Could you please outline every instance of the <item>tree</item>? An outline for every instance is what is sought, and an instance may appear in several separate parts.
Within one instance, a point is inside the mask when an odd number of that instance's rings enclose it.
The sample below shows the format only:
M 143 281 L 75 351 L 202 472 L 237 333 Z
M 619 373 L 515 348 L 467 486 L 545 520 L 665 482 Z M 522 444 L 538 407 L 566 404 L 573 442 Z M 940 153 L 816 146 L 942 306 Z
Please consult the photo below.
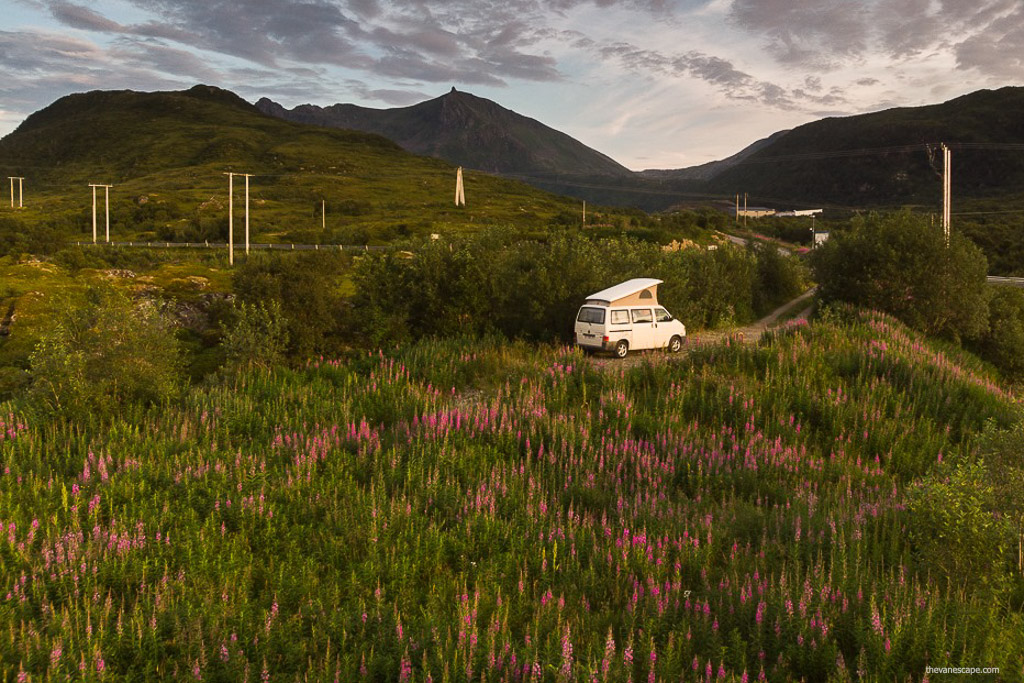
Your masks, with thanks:
M 954 231 L 947 246 L 940 228 L 931 226 L 926 218 L 904 212 L 890 215 L 873 214 L 865 219 L 856 220 L 852 230 L 838 235 L 814 252 L 812 261 L 815 277 L 819 284 L 819 295 L 823 302 L 842 301 L 887 312 L 926 334 L 944 337 L 955 341 L 978 338 L 986 332 L 988 324 L 988 290 L 986 286 L 987 262 L 981 251 L 966 238 Z
M 32 382 L 30 397 L 39 408 L 73 418 L 110 413 L 130 403 L 152 404 L 171 398 L 179 389 L 181 362 L 180 352 L 168 318 L 151 300 L 132 301 L 124 293 L 109 286 L 88 288 L 84 303 L 67 299 L 59 304 L 52 327 L 44 333 L 30 359 Z

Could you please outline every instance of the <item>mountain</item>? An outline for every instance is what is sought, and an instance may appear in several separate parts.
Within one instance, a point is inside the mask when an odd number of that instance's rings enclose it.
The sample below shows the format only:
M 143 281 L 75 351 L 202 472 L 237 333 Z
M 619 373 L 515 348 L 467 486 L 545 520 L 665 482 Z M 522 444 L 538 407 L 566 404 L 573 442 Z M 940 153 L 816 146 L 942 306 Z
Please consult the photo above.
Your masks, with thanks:
M 727 195 L 743 191 L 763 202 L 825 202 L 859 207 L 918 203 L 933 204 L 941 200 L 942 155 L 938 143 L 948 143 L 952 149 L 954 197 L 962 198 L 992 198 L 1020 192 L 1024 184 L 1024 87 L 1007 87 L 996 90 L 982 90 L 943 103 L 929 106 L 898 108 L 862 115 L 826 119 L 802 125 L 774 139 L 744 159 L 710 178 L 705 186 L 709 193 Z
M 264 237 L 292 241 L 332 240 L 383 241 L 407 234 L 428 234 L 439 225 L 476 227 L 489 222 L 537 227 L 566 212 L 577 213 L 576 202 L 544 193 L 522 183 L 475 172 L 466 173 L 467 208 L 454 207 L 455 169 L 444 161 L 411 154 L 383 136 L 357 131 L 332 129 L 294 123 L 267 116 L 231 92 L 205 85 L 178 92 L 97 91 L 66 96 L 28 117 L 15 131 L 0 139 L 0 162 L 11 175 L 26 176 L 27 218 L 39 210 L 39 219 L 80 231 L 91 222 L 89 183 L 111 183 L 111 218 L 127 230 L 139 227 L 162 240 L 174 237 L 216 239 L 218 230 L 226 235 L 228 171 L 252 174 L 253 221 Z M 241 209 L 243 178 L 234 178 L 236 223 Z M 327 212 L 326 233 L 322 230 L 321 208 Z
M 696 166 L 679 169 L 652 169 L 641 171 L 639 175 L 646 178 L 658 180 L 685 180 L 708 181 L 775 142 L 790 131 L 783 130 L 755 142 L 745 148 L 739 152 L 721 160 L 709 162 Z
M 455 164 L 492 173 L 542 178 L 560 175 L 585 176 L 630 177 L 632 172 L 605 155 L 590 148 L 569 136 L 532 119 L 505 108 L 492 101 L 453 89 L 447 94 L 409 107 L 385 109 L 366 108 L 350 104 L 337 104 L 326 107 L 305 104 L 289 110 L 264 97 L 255 104 L 260 111 L 290 121 L 376 133 L 394 141 L 409 152 L 440 158 Z

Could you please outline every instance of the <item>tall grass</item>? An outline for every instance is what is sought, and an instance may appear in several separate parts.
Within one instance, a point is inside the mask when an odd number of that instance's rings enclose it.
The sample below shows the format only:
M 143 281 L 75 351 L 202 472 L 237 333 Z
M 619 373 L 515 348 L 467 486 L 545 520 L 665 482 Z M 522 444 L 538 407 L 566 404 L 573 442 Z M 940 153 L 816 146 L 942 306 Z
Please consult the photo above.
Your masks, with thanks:
M 15 411 L 0 419 L 0 669 L 5 680 L 223 680 L 578 681 L 922 680 L 926 666 L 1000 666 L 1003 681 L 1019 678 L 1024 654 L 1024 619 L 982 596 L 951 593 L 943 580 L 918 570 L 906 538 L 905 490 L 938 459 L 968 452 L 985 421 L 1009 422 L 1014 400 L 971 364 L 935 350 L 889 317 L 861 313 L 848 321 L 790 325 L 751 347 L 726 344 L 701 348 L 676 363 L 659 356 L 603 371 L 571 348 L 503 344 L 495 339 L 428 341 L 343 362 L 319 359 L 298 370 L 254 371 L 193 392 L 179 405 L 89 426 L 37 422 Z

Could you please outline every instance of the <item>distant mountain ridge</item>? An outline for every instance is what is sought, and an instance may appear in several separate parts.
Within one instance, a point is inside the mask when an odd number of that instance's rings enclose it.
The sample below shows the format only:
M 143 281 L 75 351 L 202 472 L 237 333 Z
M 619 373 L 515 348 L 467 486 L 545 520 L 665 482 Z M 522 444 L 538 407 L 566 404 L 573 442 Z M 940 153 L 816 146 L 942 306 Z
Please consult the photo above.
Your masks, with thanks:
M 979 149 L 978 145 L 1024 144 L 1024 88 L 1008 87 L 993 91 L 983 90 L 940 104 L 824 119 L 771 135 L 722 160 L 682 169 L 653 169 L 633 173 L 605 155 L 541 123 L 511 111 L 491 101 L 458 91 L 403 109 L 370 109 L 345 103 L 326 107 L 304 105 L 288 110 L 265 98 L 255 104 L 263 112 L 290 120 L 378 133 L 411 151 L 477 169 L 514 177 L 548 190 L 609 204 L 632 205 L 651 210 L 665 209 L 682 200 L 728 198 L 743 192 L 765 204 L 833 204 L 860 207 L 931 203 L 940 192 L 936 189 L 937 161 L 924 144 L 946 142 L 954 145 L 954 192 L 961 197 L 1000 196 L 1024 186 L 1024 154 L 1017 150 Z
M 392 140 L 408 151 L 418 154 L 437 157 L 456 164 L 492 173 L 522 176 L 566 174 L 617 177 L 631 177 L 632 172 L 609 157 L 590 148 L 566 134 L 503 107 L 492 101 L 453 89 L 447 94 L 409 107 L 385 109 L 366 108 L 351 104 L 337 104 L 327 107 L 305 104 L 289 110 L 266 98 L 260 99 L 255 106 L 264 113 L 295 122 L 350 129 L 379 134 Z
M 980 90 L 940 104 L 898 108 L 847 117 L 822 119 L 793 129 L 707 180 L 707 192 L 728 195 L 736 192 L 794 201 L 818 201 L 857 206 L 933 203 L 941 196 L 940 180 L 942 165 L 939 143 L 948 143 L 953 149 L 953 188 L 955 197 L 998 197 L 1024 189 L 1024 151 L 1012 147 L 1024 144 L 1024 87 L 1006 87 L 995 90 Z
M 663 180 L 689 180 L 708 181 L 763 149 L 773 144 L 790 131 L 787 129 L 758 140 L 740 151 L 724 159 L 714 161 L 695 166 L 678 169 L 650 169 L 639 172 L 639 175 L 647 178 Z

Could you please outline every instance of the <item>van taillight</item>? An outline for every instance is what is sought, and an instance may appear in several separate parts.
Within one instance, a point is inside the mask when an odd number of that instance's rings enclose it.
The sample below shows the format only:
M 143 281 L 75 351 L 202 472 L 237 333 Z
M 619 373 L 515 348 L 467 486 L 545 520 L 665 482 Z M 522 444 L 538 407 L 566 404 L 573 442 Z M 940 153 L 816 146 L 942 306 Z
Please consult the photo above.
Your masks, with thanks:
M 603 335 L 603 341 L 605 342 L 609 342 L 610 339 L 609 338 L 606 334 L 604 337 Z

